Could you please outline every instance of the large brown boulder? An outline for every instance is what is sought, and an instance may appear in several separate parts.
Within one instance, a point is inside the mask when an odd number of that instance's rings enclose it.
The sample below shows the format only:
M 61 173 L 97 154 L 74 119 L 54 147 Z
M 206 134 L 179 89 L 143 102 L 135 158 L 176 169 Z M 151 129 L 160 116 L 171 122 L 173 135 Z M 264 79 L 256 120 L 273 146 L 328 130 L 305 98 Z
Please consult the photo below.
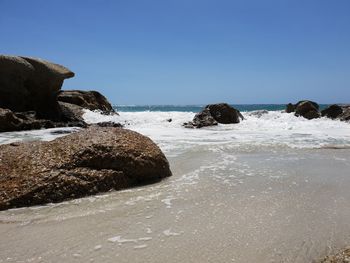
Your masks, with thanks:
M 14 112 L 31 111 L 36 111 L 38 118 L 54 120 L 60 120 L 61 115 L 60 108 L 57 101 L 57 95 L 65 79 L 73 77 L 74 73 L 68 69 L 60 65 L 36 58 L 13 56 L 0 55 L 0 107 L 9 109 Z
M 111 189 L 119 189 L 160 179 L 171 175 L 168 162 L 161 150 L 149 138 L 129 130 L 118 128 L 103 128 L 94 126 L 76 133 L 48 142 L 12 143 L 14 144 L 0 146 L 0 210 L 11 208 L 56 202 L 76 198 L 107 191 Z
M 107 114 L 112 113 L 114 113 L 114 110 L 112 106 L 104 96 L 100 93 L 96 91 L 92 91 L 70 90 L 62 90 L 59 95 L 58 98 L 59 101 L 72 104 L 91 110 L 98 110 L 102 112 Z
M 220 103 L 218 104 L 211 104 L 206 106 L 206 109 L 208 109 L 213 118 L 219 123 L 225 124 L 238 123 L 241 121 L 239 120 L 244 118 L 243 117 L 239 110 L 236 109 L 232 107 L 226 103 Z

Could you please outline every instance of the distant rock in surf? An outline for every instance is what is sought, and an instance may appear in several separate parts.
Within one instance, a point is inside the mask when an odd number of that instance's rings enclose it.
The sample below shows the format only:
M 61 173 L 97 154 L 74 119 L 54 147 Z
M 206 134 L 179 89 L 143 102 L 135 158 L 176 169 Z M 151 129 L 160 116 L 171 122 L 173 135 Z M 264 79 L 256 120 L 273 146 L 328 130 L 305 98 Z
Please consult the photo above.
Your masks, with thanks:
M 243 120 L 244 118 L 240 111 L 232 107 L 226 103 L 221 103 L 217 104 L 210 104 L 205 107 L 201 112 L 197 113 L 192 121 L 182 125 L 187 128 L 198 128 L 217 125 L 218 123 L 227 124 L 235 123 L 239 123 L 241 118 Z
M 171 175 L 168 161 L 156 144 L 149 138 L 129 130 L 118 128 L 104 128 L 95 126 L 49 142 L 16 143 L 11 145 L 0 145 L 0 210 L 18 207 L 29 206 L 62 201 L 107 191 L 113 189 L 120 189 L 157 180 Z
M 299 117 L 300 116 L 310 120 L 313 119 L 322 117 L 319 111 L 319 105 L 315 102 L 307 100 L 302 100 L 304 101 L 300 101 L 294 105 L 290 103 L 286 105 L 286 112 L 288 113 L 295 112 L 295 116 Z

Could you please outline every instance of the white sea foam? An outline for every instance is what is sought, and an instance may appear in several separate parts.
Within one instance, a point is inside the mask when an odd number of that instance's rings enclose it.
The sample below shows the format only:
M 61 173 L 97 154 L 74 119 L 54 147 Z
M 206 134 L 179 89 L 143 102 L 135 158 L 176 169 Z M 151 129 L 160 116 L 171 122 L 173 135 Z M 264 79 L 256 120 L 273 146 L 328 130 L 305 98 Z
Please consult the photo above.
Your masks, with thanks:
M 204 145 L 209 147 L 206 149 L 214 152 L 225 150 L 226 147 L 255 146 L 287 146 L 297 148 L 346 148 L 350 147 L 350 124 L 345 122 L 324 118 L 309 120 L 300 117 L 296 117 L 292 114 L 284 113 L 277 111 L 273 111 L 260 115 L 253 112 L 243 112 L 245 120 L 238 124 L 220 124 L 216 126 L 199 129 L 187 129 L 181 126 L 183 123 L 191 120 L 196 113 L 190 112 L 120 112 L 119 115 L 110 116 L 86 110 L 84 116 L 85 120 L 89 123 L 95 123 L 105 121 L 109 121 L 118 122 L 124 124 L 126 128 L 137 131 L 152 138 L 162 149 L 168 156 L 177 155 L 186 151 L 192 148 L 196 145 Z M 53 129 L 2 133 L 0 137 L 0 144 L 11 143 L 17 141 L 40 140 L 48 141 L 66 134 L 56 134 L 60 131 L 74 131 L 80 128 L 57 128 Z M 169 123 L 167 119 L 173 119 Z
M 243 112 L 245 120 L 238 124 L 220 124 L 217 126 L 199 129 L 187 129 L 182 127 L 183 123 L 192 120 L 195 113 L 187 112 L 120 112 L 120 116 L 107 116 L 94 112 L 86 111 L 84 115 L 85 120 L 89 123 L 94 123 L 104 121 L 111 121 L 125 124 L 125 127 L 139 132 L 150 137 L 157 142 L 164 151 L 169 155 L 185 151 L 193 145 L 214 145 L 212 149 L 216 151 L 220 149 L 219 145 L 225 145 L 225 143 L 235 147 L 251 145 L 264 146 L 277 146 L 282 145 L 297 148 L 350 147 L 350 124 L 345 122 L 323 118 L 311 120 L 278 111 L 271 111 L 260 116 L 252 112 Z M 172 123 L 166 120 L 172 118 Z

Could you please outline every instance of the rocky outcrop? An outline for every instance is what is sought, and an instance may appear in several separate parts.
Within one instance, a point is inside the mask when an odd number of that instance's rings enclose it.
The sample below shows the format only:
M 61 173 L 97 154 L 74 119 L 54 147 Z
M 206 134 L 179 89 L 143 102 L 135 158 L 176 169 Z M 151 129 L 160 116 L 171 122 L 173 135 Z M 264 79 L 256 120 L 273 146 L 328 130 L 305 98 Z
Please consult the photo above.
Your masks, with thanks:
M 39 119 L 46 119 L 55 121 L 59 121 L 61 116 L 60 108 L 57 101 L 57 95 L 65 79 L 73 77 L 74 73 L 68 69 L 60 65 L 36 58 L 13 56 L 0 55 L 0 107 L 8 109 L 14 112 L 35 111 Z
M 105 114 L 115 113 L 115 112 L 112 106 L 104 96 L 100 93 L 96 91 L 90 91 L 70 90 L 62 90 L 58 96 L 58 100 L 62 102 L 73 104 L 86 109 L 93 110 L 98 110 Z
M 240 112 L 226 103 L 222 103 L 218 104 L 210 104 L 205 107 L 202 111 L 196 114 L 191 122 L 185 123 L 182 125 L 187 128 L 198 128 L 217 125 L 218 123 L 227 124 L 235 123 L 239 123 L 241 118 L 243 120 L 244 118 Z
M 327 117 L 333 119 L 337 118 L 337 117 L 343 113 L 343 108 L 341 106 L 334 104 L 321 111 L 322 118 L 323 117 Z
M 61 91 L 61 87 L 65 79 L 73 77 L 74 73 L 65 67 L 60 65 L 36 58 L 15 56 L 0 55 L 0 132 L 5 131 L 15 131 L 57 127 L 75 126 L 82 127 L 88 126 L 83 119 L 84 108 L 92 110 L 98 110 L 106 114 L 115 113 L 111 105 L 103 95 L 96 91 L 80 91 L 76 90 L 66 91 Z
M 304 101 L 300 101 L 294 105 L 290 103 L 286 105 L 286 112 L 288 113 L 295 112 L 295 116 L 299 117 L 300 116 L 310 120 L 313 119 L 321 117 L 321 115 L 319 112 L 319 105 L 315 102 L 307 100 L 302 100 Z
M 135 132 L 119 128 L 103 128 L 95 126 L 48 142 L 15 143 L 0 146 L 0 210 L 16 207 L 28 206 L 62 201 L 107 191 L 113 189 L 119 189 L 160 179 L 171 175 L 168 162 L 161 150 L 148 138 Z

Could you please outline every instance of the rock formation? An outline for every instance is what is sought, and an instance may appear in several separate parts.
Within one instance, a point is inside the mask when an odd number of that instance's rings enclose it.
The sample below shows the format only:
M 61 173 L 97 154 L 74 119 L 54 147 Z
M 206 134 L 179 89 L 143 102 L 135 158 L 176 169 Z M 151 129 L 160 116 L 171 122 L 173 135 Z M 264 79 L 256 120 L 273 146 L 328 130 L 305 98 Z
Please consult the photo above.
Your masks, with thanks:
M 35 58 L 0 55 L 0 107 L 8 109 L 15 112 L 35 111 L 39 119 L 60 120 L 60 108 L 57 101 L 57 95 L 63 83 L 64 79 L 70 78 L 74 76 L 73 72 L 63 66 Z
M 108 128 L 94 126 L 79 132 L 48 142 L 14 143 L 9 145 L 0 145 L 0 210 L 16 207 L 28 206 L 62 201 L 85 196 L 114 189 L 120 189 L 154 180 L 158 180 L 171 175 L 168 162 L 161 150 L 148 138 L 135 132 L 125 129 L 108 127 Z
M 36 129 L 57 127 L 74 126 L 85 127 L 87 126 L 82 117 L 84 108 L 92 110 L 100 110 L 104 113 L 114 113 L 112 106 L 103 95 L 95 91 L 61 91 L 62 84 L 65 79 L 73 77 L 74 73 L 65 67 L 60 65 L 36 58 L 0 55 L 0 132 L 9 131 L 15 131 Z

